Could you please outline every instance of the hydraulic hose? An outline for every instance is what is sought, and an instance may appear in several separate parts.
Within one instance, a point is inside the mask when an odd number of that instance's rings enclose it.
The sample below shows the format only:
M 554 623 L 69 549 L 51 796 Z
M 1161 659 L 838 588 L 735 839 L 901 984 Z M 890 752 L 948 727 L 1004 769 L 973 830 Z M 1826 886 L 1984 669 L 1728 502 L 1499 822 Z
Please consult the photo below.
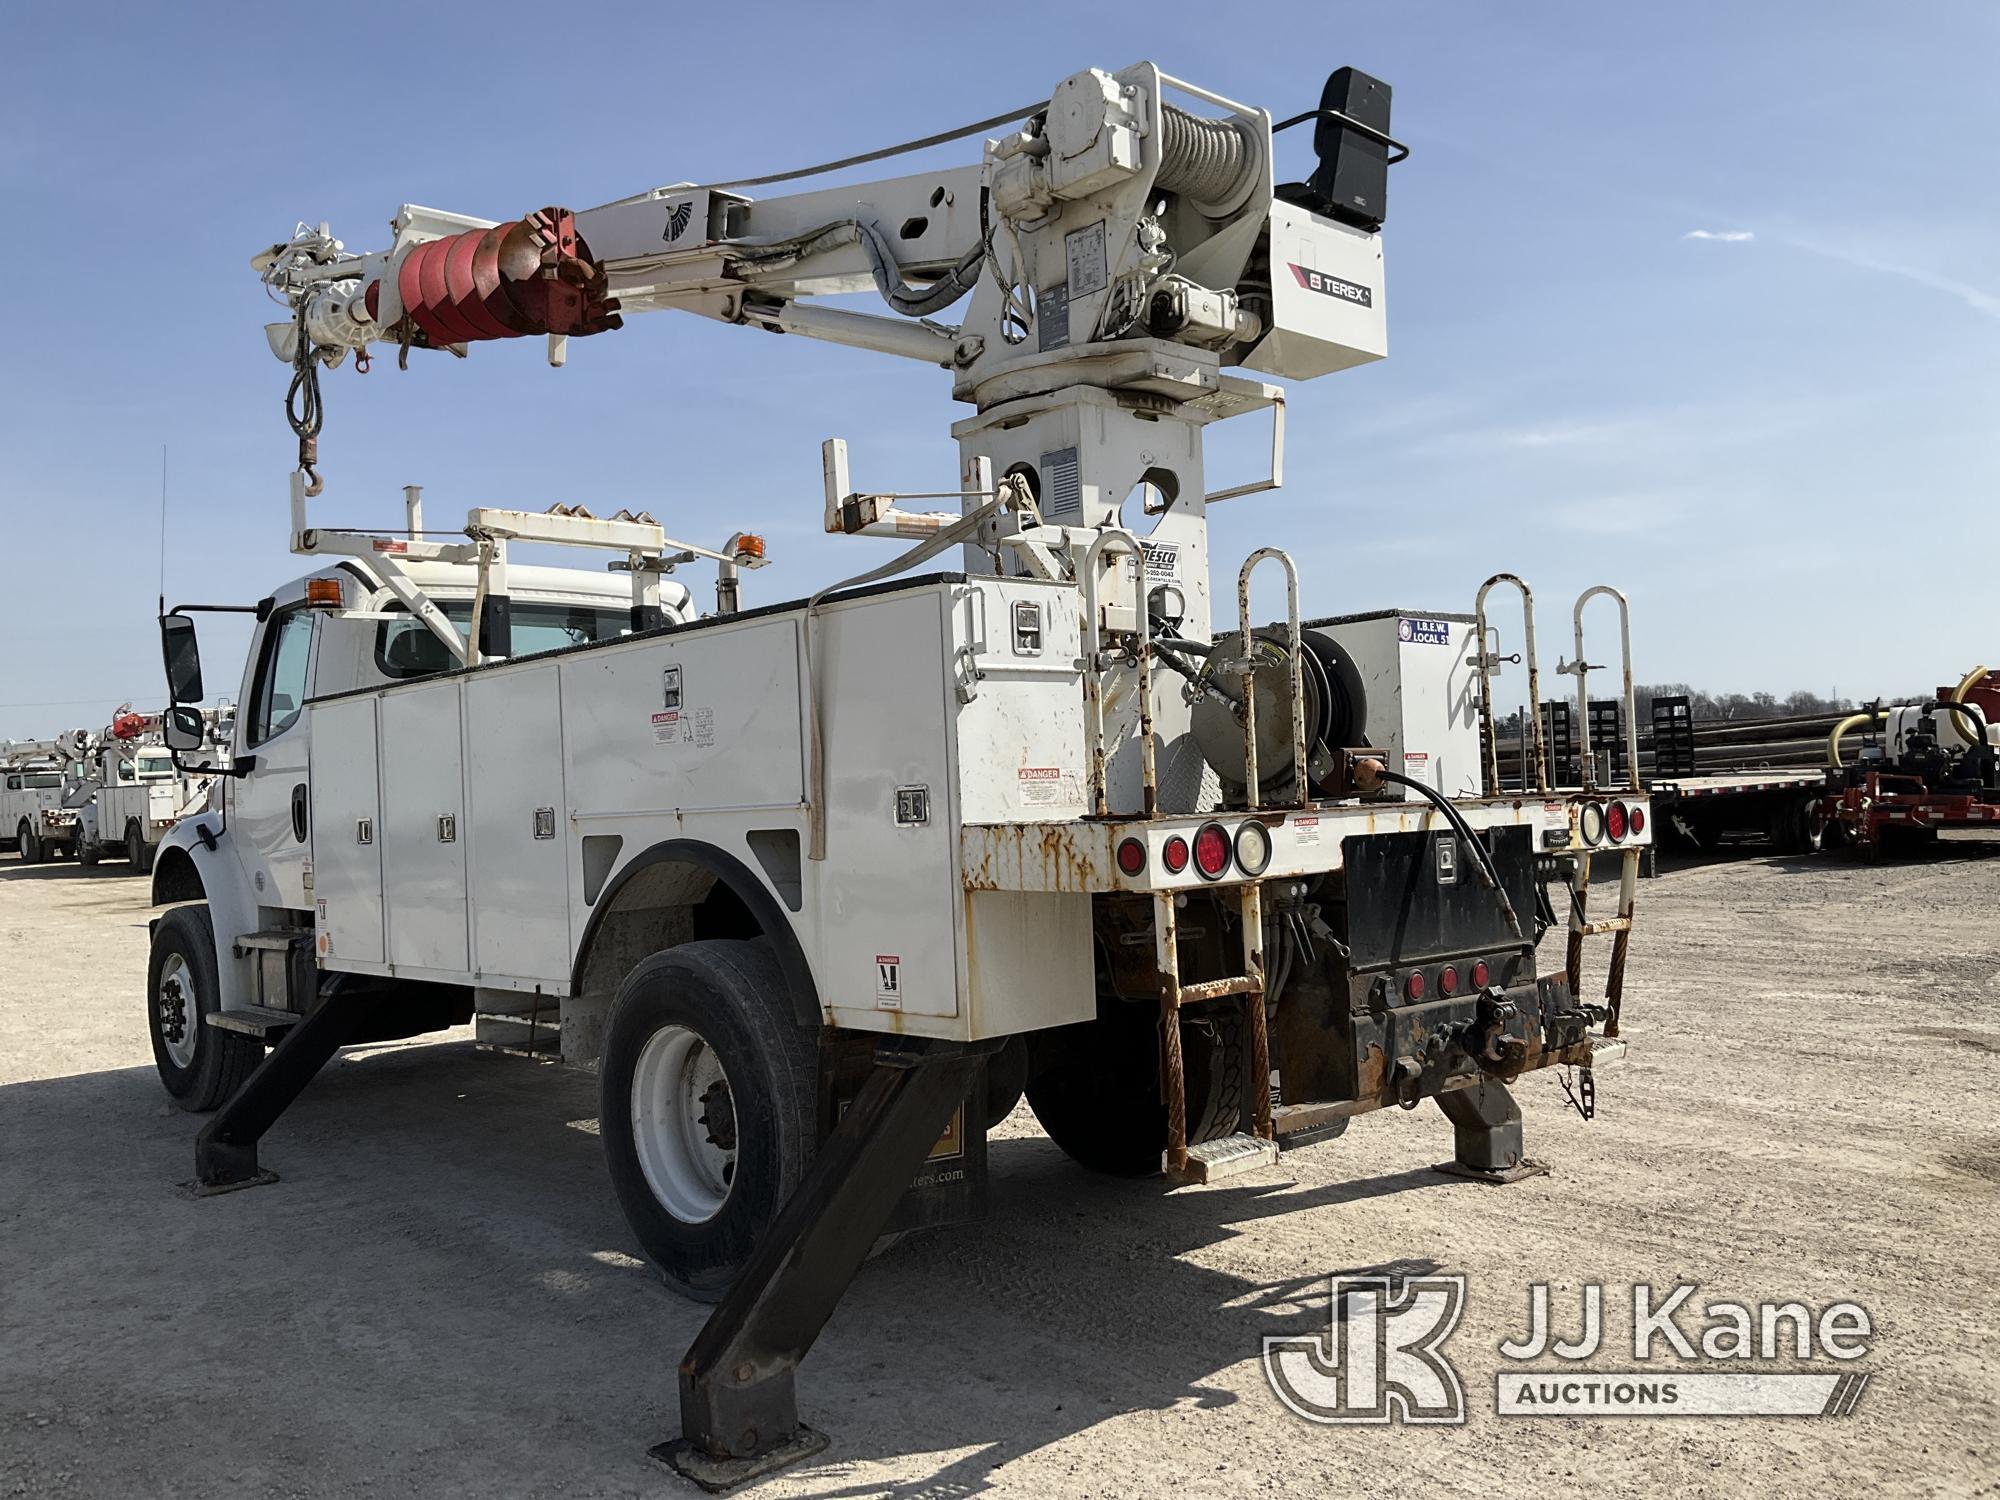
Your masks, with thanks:
M 1964 702 L 1968 693 L 1974 684 L 1987 676 L 1988 668 L 1982 665 L 1976 667 L 1964 677 L 1950 696 L 1950 701 L 1957 703 Z
M 1888 718 L 1887 710 L 1874 710 L 1855 713 L 1840 721 L 1830 733 L 1827 744 L 1828 765 L 1836 769 L 1845 768 L 1840 752 L 1841 740 L 1851 730 L 1862 725 L 1884 722 Z
M 1495 894 L 1508 928 L 1517 940 L 1527 941 L 1513 906 L 1485 845 L 1452 802 L 1432 787 L 1401 774 L 1384 770 L 1377 773 L 1381 780 L 1409 788 L 1435 805 L 1474 853 L 1483 883 Z

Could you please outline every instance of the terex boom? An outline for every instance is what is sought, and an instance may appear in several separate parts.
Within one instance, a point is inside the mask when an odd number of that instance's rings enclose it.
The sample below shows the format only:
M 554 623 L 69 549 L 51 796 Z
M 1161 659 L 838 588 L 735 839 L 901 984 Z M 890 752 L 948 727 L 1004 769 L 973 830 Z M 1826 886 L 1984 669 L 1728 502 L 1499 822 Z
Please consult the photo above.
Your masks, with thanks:
M 161 1076 L 189 1108 L 223 1108 L 199 1136 L 197 1179 L 209 1191 L 262 1181 L 257 1140 L 338 1046 L 486 1017 L 600 1069 L 606 1159 L 636 1237 L 674 1286 L 722 1302 L 681 1366 L 682 1470 L 725 1485 L 814 1448 L 794 1409 L 793 1370 L 878 1236 L 982 1211 L 985 1128 L 1024 1095 L 1055 1144 L 1091 1169 L 1196 1181 L 1259 1165 L 1364 1111 L 1436 1098 L 1455 1129 L 1454 1171 L 1500 1183 L 1531 1173 L 1510 1080 L 1614 1056 L 1636 850 L 1649 841 L 1646 798 L 1633 789 L 1503 797 L 1482 767 L 1480 686 L 1502 660 L 1471 612 L 1389 609 L 1306 622 L 1292 558 L 1267 545 L 1211 583 L 1207 508 L 1281 483 L 1283 379 L 1312 379 L 1386 354 L 1382 222 L 1393 141 L 1386 85 L 1343 68 L 1314 109 L 1284 121 L 1140 66 L 1063 78 L 1048 99 L 917 146 L 1000 130 L 966 166 L 758 199 L 742 189 L 823 172 L 654 190 L 580 213 L 554 207 L 500 223 L 405 206 L 386 250 L 352 254 L 322 225 L 269 248 L 254 264 L 291 316 L 268 334 L 293 371 L 292 547 L 319 569 L 262 601 L 219 805 L 177 827 L 158 860 L 150 1004 Z M 744 609 L 736 575 L 764 549 L 740 533 L 710 552 L 670 540 L 649 514 L 473 509 L 460 540 L 422 530 L 380 537 L 316 524 L 321 370 L 355 357 L 546 335 L 551 355 L 653 309 L 832 341 L 940 366 L 964 404 L 957 480 L 924 497 L 857 488 L 841 442 L 824 447 L 826 528 L 912 545 L 808 599 Z M 1268 476 L 1212 489 L 1202 459 L 1208 425 L 1262 411 L 1274 427 Z M 188 609 L 163 619 L 175 746 L 203 689 Z M 614 575 L 509 564 L 518 540 L 608 549 Z M 1591 850 L 1626 856 L 1620 913 L 1593 923 L 1584 903 Z M 1567 962 L 1538 965 L 1548 877 L 1567 877 Z M 721 570 L 712 615 L 661 574 L 700 555 Z M 1603 1002 L 1580 995 L 1582 938 L 1615 934 Z M 1314 124 L 1310 173 L 1282 182 L 1274 146 L 1297 123 Z M 1260 564 L 1284 584 L 1283 618 L 1259 624 L 1250 576 Z M 885 313 L 818 300 L 874 291 Z

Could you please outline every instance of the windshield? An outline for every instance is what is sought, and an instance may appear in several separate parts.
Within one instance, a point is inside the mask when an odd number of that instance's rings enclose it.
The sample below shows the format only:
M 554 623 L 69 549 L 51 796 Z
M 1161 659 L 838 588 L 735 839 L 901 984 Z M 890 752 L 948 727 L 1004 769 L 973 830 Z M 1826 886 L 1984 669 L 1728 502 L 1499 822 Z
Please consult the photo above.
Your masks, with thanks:
M 24 779 L 25 786 L 32 789 L 49 789 L 62 787 L 63 781 L 62 773 L 54 772 L 28 774 Z
M 164 753 L 142 754 L 136 759 L 136 774 L 140 781 L 170 779 L 174 774 L 171 755 Z
M 617 638 L 631 633 L 629 607 L 581 605 L 515 600 L 510 607 L 510 650 L 514 657 Z M 376 665 L 387 677 L 405 679 L 449 670 L 456 665 L 446 647 L 422 622 L 406 617 L 383 622 L 377 629 Z M 439 605 L 464 639 L 470 628 L 471 602 L 463 599 Z

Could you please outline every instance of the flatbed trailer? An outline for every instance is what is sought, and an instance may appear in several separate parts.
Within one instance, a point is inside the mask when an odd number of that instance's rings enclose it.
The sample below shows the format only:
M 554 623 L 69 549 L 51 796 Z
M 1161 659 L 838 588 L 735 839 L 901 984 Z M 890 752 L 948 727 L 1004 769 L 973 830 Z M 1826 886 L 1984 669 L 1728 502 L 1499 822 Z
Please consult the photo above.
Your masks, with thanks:
M 1714 851 L 1728 834 L 1764 836 L 1787 853 L 1815 852 L 1822 846 L 1827 829 L 1813 813 L 1826 791 L 1827 778 L 1824 766 L 1795 766 L 1656 779 L 1650 785 L 1662 846 Z

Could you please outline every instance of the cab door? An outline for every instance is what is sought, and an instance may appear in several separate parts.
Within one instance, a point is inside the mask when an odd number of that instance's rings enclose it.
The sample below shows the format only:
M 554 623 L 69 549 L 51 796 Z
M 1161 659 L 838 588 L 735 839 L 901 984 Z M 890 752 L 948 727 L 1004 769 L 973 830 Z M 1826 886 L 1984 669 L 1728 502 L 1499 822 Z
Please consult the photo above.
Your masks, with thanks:
M 232 829 L 259 906 L 300 910 L 309 909 L 310 817 L 308 734 L 304 706 L 312 686 L 318 613 L 305 604 L 302 582 L 285 591 L 260 627 L 253 642 L 236 728 L 235 757 L 255 757 L 251 774 L 230 780 Z

